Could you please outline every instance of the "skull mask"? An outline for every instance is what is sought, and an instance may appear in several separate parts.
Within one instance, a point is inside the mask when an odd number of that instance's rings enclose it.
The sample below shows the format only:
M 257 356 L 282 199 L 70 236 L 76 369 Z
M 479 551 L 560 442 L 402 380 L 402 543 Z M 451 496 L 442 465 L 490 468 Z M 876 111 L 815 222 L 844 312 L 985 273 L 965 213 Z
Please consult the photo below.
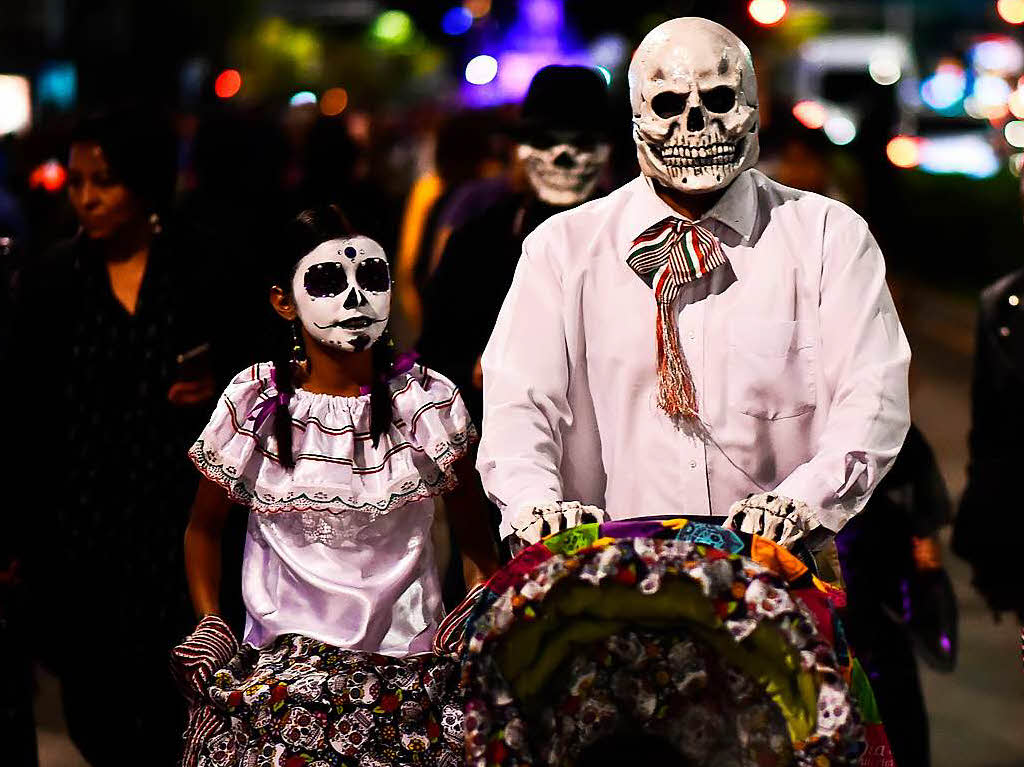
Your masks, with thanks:
M 565 207 L 577 205 L 586 200 L 592 192 L 609 157 L 611 146 L 573 131 L 561 132 L 546 132 L 517 147 L 518 158 L 523 163 L 529 183 L 541 200 L 551 205 Z
M 636 51 L 629 69 L 629 87 L 639 164 L 644 174 L 670 188 L 689 193 L 706 193 L 727 187 L 739 173 L 755 164 L 759 155 L 757 85 L 751 57 L 746 45 L 727 28 L 703 18 L 687 17 L 664 22 L 649 33 Z
M 291 284 L 299 319 L 306 330 L 317 342 L 353 352 L 362 351 L 378 340 L 385 330 L 390 311 L 391 281 L 386 255 L 380 245 L 365 236 L 350 237 L 323 242 L 299 261 Z

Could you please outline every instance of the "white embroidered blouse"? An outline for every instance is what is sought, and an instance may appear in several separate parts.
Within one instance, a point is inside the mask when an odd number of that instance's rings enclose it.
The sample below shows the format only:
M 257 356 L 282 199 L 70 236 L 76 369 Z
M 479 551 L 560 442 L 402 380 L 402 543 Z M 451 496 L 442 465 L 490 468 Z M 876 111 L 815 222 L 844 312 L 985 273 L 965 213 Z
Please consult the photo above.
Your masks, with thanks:
M 300 633 L 342 648 L 372 651 L 397 657 L 428 650 L 443 611 L 431 532 L 434 510 L 432 497 L 451 490 L 456 481 L 452 467 L 477 436 L 456 386 L 442 376 L 418 364 L 390 381 L 394 412 L 392 426 L 374 448 L 370 435 L 370 396 L 343 397 L 296 390 L 288 402 L 293 424 L 293 470 L 280 465 L 272 416 L 258 417 L 279 396 L 272 379 L 273 364 L 263 362 L 242 372 L 227 386 L 210 421 L 188 453 L 204 476 L 225 488 L 232 499 L 251 508 L 243 561 L 242 588 L 247 614 L 244 641 L 261 648 L 283 633 Z

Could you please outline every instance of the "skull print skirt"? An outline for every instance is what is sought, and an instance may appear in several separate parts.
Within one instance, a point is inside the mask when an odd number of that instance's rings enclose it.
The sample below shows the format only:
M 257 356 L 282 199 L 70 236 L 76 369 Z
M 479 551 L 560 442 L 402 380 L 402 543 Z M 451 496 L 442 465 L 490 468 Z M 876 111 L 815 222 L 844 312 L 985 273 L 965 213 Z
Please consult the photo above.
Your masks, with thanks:
M 399 659 L 362 651 L 344 650 L 297 634 L 286 634 L 262 650 L 245 644 L 226 666 L 217 672 L 207 690 L 208 702 L 220 720 L 204 739 L 198 762 L 199 767 L 300 767 L 391 767 L 395 765 L 424 765 L 452 767 L 463 763 L 463 726 L 458 664 L 429 652 Z

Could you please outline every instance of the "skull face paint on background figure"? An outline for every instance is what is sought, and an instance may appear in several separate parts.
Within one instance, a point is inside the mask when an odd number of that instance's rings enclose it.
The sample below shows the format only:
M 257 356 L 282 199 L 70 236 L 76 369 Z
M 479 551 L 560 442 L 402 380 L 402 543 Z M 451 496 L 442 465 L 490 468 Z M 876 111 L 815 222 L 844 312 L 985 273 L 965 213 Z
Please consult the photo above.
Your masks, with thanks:
M 670 188 L 689 193 L 705 193 L 724 188 L 740 173 L 756 163 L 759 153 L 759 122 L 756 78 L 749 50 L 737 36 L 721 25 L 699 17 L 676 18 L 658 26 L 647 35 L 635 53 L 629 69 L 629 87 L 638 160 L 644 174 Z
M 391 279 L 385 252 L 379 244 L 366 237 L 355 237 L 325 241 L 299 261 L 292 282 L 292 290 L 299 319 L 308 334 L 319 343 L 353 352 L 363 351 L 378 340 L 385 330 L 390 313 Z
M 524 143 L 517 146 L 518 157 L 524 166 L 529 183 L 539 198 L 547 204 L 564 207 L 573 206 L 585 201 L 591 194 L 608 160 L 610 153 L 610 145 L 575 131 L 544 131 Z

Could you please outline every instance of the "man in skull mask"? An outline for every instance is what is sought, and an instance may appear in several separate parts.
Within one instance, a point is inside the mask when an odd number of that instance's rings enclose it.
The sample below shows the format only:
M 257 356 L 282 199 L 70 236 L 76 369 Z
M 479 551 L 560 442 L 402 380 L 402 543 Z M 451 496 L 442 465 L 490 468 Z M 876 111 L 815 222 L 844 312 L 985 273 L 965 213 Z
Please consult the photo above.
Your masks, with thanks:
M 607 86 L 596 70 L 575 66 L 547 66 L 535 75 L 522 106 L 516 134 L 518 157 L 527 179 L 527 188 L 496 203 L 450 236 L 441 260 L 424 297 L 424 327 L 417 349 L 428 363 L 455 381 L 478 425 L 482 414 L 482 389 L 479 360 L 512 279 L 522 248 L 523 239 L 537 226 L 552 215 L 582 203 L 592 196 L 611 152 L 606 138 L 608 105 Z
M 883 258 L 863 219 L 841 203 L 777 184 L 754 169 L 759 147 L 756 79 L 749 50 L 731 31 L 704 18 L 678 18 L 650 31 L 632 58 L 629 74 L 634 133 L 642 175 L 603 198 L 549 219 L 526 239 L 513 283 L 483 357 L 485 410 L 478 466 L 487 492 L 502 510 L 501 535 L 527 542 L 601 512 L 579 504 L 595 504 L 613 519 L 662 514 L 725 517 L 735 528 L 760 533 L 788 546 L 802 540 L 813 550 L 824 545 L 865 503 L 894 460 L 909 426 L 907 379 L 910 351 L 885 282 Z

